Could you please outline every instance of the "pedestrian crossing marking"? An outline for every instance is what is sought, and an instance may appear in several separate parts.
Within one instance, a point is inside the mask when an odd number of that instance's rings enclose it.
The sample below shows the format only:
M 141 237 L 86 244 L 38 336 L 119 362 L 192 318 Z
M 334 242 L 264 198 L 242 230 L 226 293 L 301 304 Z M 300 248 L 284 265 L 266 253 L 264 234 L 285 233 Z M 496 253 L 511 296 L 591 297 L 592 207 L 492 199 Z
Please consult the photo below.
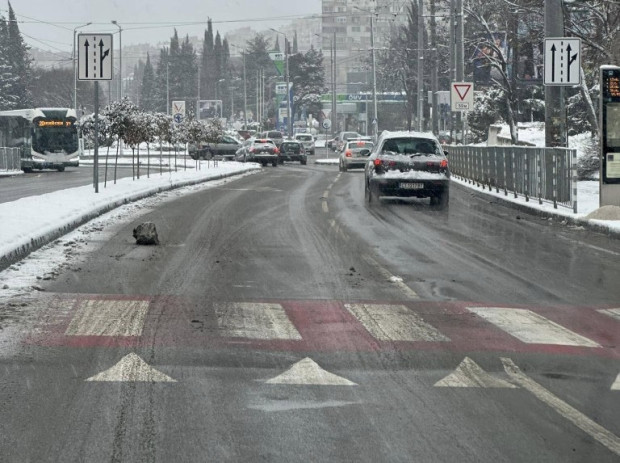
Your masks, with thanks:
M 85 381 L 104 382 L 175 382 L 177 381 L 150 366 L 144 360 L 134 353 L 130 353 L 124 357 L 114 366 L 100 373 L 85 380 Z
M 119 336 L 124 337 L 141 336 L 149 306 L 149 302 L 142 300 L 116 300 L 92 299 L 90 300 L 77 300 L 77 311 L 66 330 L 64 335 L 71 336 Z
M 547 344 L 586 347 L 601 347 L 599 344 L 564 327 L 536 313 L 526 309 L 487 307 L 467 307 L 469 311 L 478 315 L 514 337 L 527 344 Z
M 265 340 L 301 340 L 302 337 L 288 317 L 282 305 L 275 303 L 219 303 L 215 305 L 218 327 L 223 336 Z
M 459 365 L 454 372 L 445 377 L 433 385 L 436 387 L 451 387 L 474 388 L 516 388 L 518 387 L 505 380 L 493 376 L 484 370 L 469 357 L 466 357 Z
M 375 304 L 345 304 L 345 308 L 377 339 L 383 341 L 450 341 L 450 339 L 442 334 L 434 327 L 426 322 L 417 314 L 411 311 L 403 305 Z
M 326 371 L 310 358 L 306 358 L 293 365 L 290 369 L 279 375 L 266 381 L 267 384 L 311 385 L 327 385 L 350 386 L 356 386 L 357 384 L 347 379 Z
M 620 375 L 619 373 L 615 380 L 610 389 L 611 390 L 620 390 Z
M 620 308 L 615 308 L 613 309 L 604 309 L 598 310 L 598 312 L 604 314 L 613 318 L 619 321 L 620 321 Z

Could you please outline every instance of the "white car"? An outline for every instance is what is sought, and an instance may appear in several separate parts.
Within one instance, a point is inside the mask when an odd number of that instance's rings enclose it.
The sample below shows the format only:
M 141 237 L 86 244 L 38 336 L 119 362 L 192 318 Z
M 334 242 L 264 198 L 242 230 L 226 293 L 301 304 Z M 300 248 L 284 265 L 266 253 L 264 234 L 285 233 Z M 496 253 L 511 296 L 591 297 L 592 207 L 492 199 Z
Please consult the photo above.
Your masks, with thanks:
M 314 155 L 315 151 L 315 141 L 313 135 L 309 133 L 299 133 L 294 136 L 294 140 L 301 142 L 307 154 Z

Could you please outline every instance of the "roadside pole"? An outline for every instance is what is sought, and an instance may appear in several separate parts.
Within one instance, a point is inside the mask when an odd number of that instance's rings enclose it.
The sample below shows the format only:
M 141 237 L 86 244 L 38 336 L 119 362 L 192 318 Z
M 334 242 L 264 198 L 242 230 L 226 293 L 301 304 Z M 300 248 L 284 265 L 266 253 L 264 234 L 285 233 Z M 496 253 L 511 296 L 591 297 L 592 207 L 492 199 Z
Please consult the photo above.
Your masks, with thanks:
M 94 143 L 94 165 L 93 172 L 94 180 L 93 178 L 95 193 L 99 193 L 98 184 L 98 143 L 99 121 L 99 82 L 95 80 L 94 99 L 95 128 L 94 131 L 95 136 Z

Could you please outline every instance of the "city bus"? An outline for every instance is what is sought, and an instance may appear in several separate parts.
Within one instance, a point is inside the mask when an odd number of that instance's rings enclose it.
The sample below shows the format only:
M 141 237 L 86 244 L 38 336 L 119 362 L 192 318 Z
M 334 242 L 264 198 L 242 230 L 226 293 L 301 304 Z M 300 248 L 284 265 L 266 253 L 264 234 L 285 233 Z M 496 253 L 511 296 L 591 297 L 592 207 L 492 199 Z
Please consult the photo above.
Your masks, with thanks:
M 77 167 L 82 149 L 78 133 L 76 113 L 74 109 L 66 108 L 36 108 L 6 111 L 0 111 L 0 147 L 16 147 L 21 149 L 21 169 L 25 172 L 31 172 L 35 169 L 54 169 L 60 171 L 64 171 L 66 167 Z

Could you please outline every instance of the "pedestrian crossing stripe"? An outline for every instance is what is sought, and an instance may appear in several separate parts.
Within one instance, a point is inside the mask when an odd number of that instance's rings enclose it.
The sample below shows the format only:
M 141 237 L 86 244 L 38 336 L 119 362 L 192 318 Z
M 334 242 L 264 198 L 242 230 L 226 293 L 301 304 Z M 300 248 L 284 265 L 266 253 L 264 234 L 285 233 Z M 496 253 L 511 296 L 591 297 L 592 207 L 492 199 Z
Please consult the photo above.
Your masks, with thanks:
M 601 347 L 599 344 L 564 327 L 536 313 L 526 309 L 487 307 L 467 307 L 469 311 L 478 315 L 514 337 L 527 344 L 547 344 L 586 347 Z
M 68 301 L 77 304 L 77 310 L 65 332 L 66 336 L 117 336 L 122 337 L 141 336 L 149 306 L 149 302 L 144 300 L 114 300 L 92 299 L 86 300 Z
M 442 334 L 434 327 L 427 323 L 418 315 L 403 305 L 375 304 L 345 304 L 345 308 L 377 339 L 381 341 L 423 341 L 432 342 L 437 341 L 442 342 L 451 340 Z
M 599 313 L 604 314 L 613 318 L 619 321 L 620 321 L 620 308 L 615 308 L 613 309 L 604 309 L 598 310 Z
M 244 338 L 266 340 L 301 340 L 302 337 L 288 317 L 282 305 L 275 303 L 216 303 L 215 308 L 218 325 L 222 335 L 235 338 Z

